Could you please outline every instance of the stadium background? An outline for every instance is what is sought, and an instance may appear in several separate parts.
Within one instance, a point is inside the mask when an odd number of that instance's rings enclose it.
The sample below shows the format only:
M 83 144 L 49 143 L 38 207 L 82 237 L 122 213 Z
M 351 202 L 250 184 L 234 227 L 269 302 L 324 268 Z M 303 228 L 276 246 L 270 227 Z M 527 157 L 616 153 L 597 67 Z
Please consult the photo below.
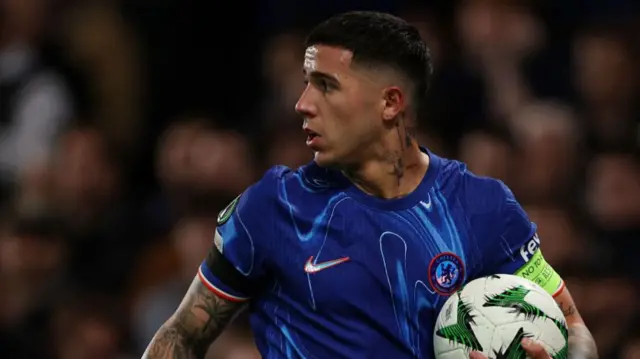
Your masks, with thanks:
M 0 358 L 116 359 L 139 356 L 158 326 L 173 311 L 211 243 L 216 212 L 272 164 L 298 165 L 311 159 L 293 106 L 303 86 L 300 70 L 304 32 L 317 21 L 342 10 L 371 9 L 393 11 L 418 25 L 433 50 L 436 70 L 427 114 L 417 129 L 422 142 L 439 154 L 463 159 L 474 172 L 500 178 L 510 185 L 539 227 L 546 258 L 564 275 L 599 345 L 602 358 L 640 358 L 639 292 L 640 169 L 637 155 L 640 112 L 639 49 L 640 21 L 638 2 L 631 0 L 474 0 L 464 1 L 324 0 L 203 1 L 155 0 L 87 1 L 79 0 L 3 0 L 0 4 L 0 178 L 2 193 L 0 224 Z M 257 358 L 242 319 L 210 350 L 210 358 Z

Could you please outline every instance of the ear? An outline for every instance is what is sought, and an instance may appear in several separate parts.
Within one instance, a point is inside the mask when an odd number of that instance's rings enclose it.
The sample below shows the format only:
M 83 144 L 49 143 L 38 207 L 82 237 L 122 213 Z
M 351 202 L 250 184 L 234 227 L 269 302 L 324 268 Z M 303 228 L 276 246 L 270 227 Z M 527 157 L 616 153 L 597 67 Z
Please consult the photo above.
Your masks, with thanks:
M 382 114 L 384 121 L 393 121 L 400 113 L 404 111 L 405 103 L 405 98 L 404 94 L 399 87 L 394 86 L 383 89 L 383 97 L 384 105 Z

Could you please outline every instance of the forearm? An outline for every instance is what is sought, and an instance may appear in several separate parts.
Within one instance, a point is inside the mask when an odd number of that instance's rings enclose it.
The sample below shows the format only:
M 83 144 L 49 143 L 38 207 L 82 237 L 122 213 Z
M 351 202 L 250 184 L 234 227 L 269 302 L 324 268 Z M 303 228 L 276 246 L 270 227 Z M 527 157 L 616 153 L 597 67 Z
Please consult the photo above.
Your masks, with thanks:
M 586 326 L 575 305 L 575 302 L 566 288 L 555 298 L 558 303 L 567 321 L 569 334 L 568 343 L 569 350 L 568 359 L 598 359 L 597 347 L 594 339 L 589 330 Z
M 195 353 L 194 347 L 190 345 L 188 338 L 188 334 L 178 325 L 175 324 L 165 323 L 158 331 L 143 354 L 142 359 L 191 359 L 204 356 Z
M 598 359 L 598 354 L 595 341 L 589 330 L 584 323 L 569 323 L 569 352 L 568 359 Z
M 230 302 L 218 297 L 202 285 L 199 279 L 195 278 L 187 294 L 176 312 L 157 332 L 143 355 L 142 359 L 188 359 L 204 358 L 209 346 L 218 336 L 241 307 L 240 303 Z

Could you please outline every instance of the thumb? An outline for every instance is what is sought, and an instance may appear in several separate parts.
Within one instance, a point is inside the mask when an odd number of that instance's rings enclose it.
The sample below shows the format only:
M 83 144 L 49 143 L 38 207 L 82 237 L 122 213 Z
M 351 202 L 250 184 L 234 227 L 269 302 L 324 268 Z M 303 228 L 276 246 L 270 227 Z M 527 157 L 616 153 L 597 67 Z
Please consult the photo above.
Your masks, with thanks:
M 529 338 L 522 339 L 522 345 L 523 349 L 527 352 L 528 356 L 533 359 L 543 359 L 550 358 L 544 347 L 536 342 Z
M 487 359 L 482 353 L 475 351 L 471 351 L 469 354 L 469 358 L 472 359 Z

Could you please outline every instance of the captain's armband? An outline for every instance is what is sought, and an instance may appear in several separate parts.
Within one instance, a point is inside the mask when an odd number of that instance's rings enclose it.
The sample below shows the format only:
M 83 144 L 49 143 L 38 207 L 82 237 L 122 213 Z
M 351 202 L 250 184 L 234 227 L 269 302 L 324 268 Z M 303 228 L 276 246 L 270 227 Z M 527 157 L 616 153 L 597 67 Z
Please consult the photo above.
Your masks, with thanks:
M 516 271 L 515 275 L 525 278 L 537 284 L 554 297 L 560 293 L 564 287 L 564 282 L 560 276 L 544 258 L 539 247 L 532 254 L 527 262 L 521 268 Z

